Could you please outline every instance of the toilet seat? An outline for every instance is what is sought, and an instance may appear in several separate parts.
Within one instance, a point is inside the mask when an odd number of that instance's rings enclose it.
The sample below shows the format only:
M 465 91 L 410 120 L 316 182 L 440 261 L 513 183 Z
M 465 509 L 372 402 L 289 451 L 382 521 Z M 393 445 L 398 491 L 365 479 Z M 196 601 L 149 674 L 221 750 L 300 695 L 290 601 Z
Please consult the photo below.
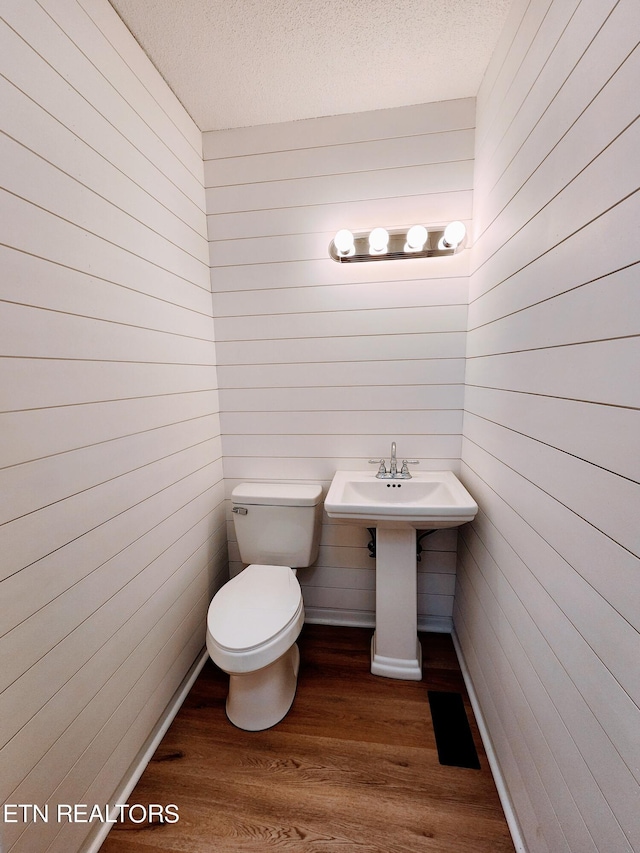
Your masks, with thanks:
M 212 660 L 228 674 L 254 671 L 269 665 L 292 646 L 301 630 L 304 619 L 303 599 L 299 583 L 291 568 L 284 566 L 250 564 L 246 569 L 223 586 L 213 598 L 207 616 L 207 647 Z

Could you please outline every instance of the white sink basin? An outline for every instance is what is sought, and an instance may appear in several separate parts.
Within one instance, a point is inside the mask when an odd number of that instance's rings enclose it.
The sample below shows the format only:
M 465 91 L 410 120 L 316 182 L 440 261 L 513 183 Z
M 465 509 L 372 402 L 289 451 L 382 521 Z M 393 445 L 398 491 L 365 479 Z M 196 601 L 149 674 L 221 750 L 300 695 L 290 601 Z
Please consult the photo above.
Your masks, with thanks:
M 410 527 L 418 529 L 432 529 L 458 526 L 474 519 L 479 507 L 452 471 L 436 471 L 413 473 L 411 479 L 378 479 L 373 471 L 336 471 L 325 500 L 325 510 L 330 517 L 350 523 L 371 527 Z

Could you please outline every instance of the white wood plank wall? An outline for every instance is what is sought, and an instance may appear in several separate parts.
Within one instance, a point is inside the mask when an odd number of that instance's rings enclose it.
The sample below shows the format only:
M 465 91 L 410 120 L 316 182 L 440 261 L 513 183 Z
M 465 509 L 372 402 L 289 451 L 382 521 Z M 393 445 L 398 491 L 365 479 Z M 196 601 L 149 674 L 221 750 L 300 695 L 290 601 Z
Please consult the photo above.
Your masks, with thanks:
M 338 265 L 327 256 L 328 243 L 339 228 L 399 227 L 417 222 L 434 225 L 471 218 L 475 101 L 457 101 L 203 134 L 225 478 L 229 489 L 242 480 L 319 481 L 326 489 L 336 468 L 368 468 L 368 458 L 389 456 L 391 440 L 396 440 L 400 457 L 420 459 L 422 469 L 458 468 L 460 452 L 467 303 L 467 251 L 453 258 L 353 265 Z M 299 571 L 308 619 L 349 624 L 373 624 L 374 569 L 366 547 L 368 534 L 358 527 L 335 525 L 325 516 L 319 560 L 312 569 Z M 450 628 L 455 578 L 456 533 L 446 532 L 428 539 L 429 557 L 420 564 L 420 619 L 423 626 Z M 230 523 L 232 572 L 241 567 Z
M 107 803 L 205 642 L 204 619 L 210 597 L 227 575 L 226 528 L 200 134 L 105 0 L 2 0 L 0 28 L 0 206 L 0 514 L 0 802 L 44 804 Z M 77 851 L 91 826 L 52 821 L 2 823 L 0 846 L 4 853 Z
M 462 476 L 482 507 L 477 520 L 460 534 L 454 623 L 530 853 L 629 853 L 640 850 L 640 554 L 639 380 L 640 289 L 638 285 L 640 193 L 639 51 L 640 5 L 634 0 L 517 0 L 478 97 L 475 202 L 475 243 L 472 249 Z

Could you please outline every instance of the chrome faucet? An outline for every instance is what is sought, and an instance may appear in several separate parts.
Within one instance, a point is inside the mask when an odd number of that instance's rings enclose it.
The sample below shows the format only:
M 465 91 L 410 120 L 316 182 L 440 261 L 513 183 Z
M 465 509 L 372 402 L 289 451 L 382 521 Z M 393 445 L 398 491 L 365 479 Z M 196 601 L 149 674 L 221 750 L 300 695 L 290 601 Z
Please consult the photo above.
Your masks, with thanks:
M 396 443 L 394 440 L 391 445 L 390 470 L 391 478 L 396 477 L 397 473 Z
M 389 470 L 387 471 L 385 460 L 381 459 L 376 460 L 372 459 L 368 460 L 370 464 L 378 464 L 379 468 L 376 477 L 379 479 L 411 479 L 412 476 L 408 468 L 408 464 L 419 464 L 419 460 L 403 460 L 400 472 L 398 473 L 396 451 L 396 443 L 394 440 L 391 445 L 391 453 L 389 466 Z

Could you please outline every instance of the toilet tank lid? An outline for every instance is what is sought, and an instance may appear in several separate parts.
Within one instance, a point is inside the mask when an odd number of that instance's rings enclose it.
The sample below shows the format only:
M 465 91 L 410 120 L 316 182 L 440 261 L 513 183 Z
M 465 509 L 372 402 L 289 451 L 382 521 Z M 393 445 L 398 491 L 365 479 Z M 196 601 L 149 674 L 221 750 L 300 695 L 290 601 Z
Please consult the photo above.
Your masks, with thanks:
M 318 484 L 257 483 L 241 483 L 232 490 L 232 502 L 253 505 L 304 506 L 314 506 L 320 502 L 322 491 L 322 487 Z

